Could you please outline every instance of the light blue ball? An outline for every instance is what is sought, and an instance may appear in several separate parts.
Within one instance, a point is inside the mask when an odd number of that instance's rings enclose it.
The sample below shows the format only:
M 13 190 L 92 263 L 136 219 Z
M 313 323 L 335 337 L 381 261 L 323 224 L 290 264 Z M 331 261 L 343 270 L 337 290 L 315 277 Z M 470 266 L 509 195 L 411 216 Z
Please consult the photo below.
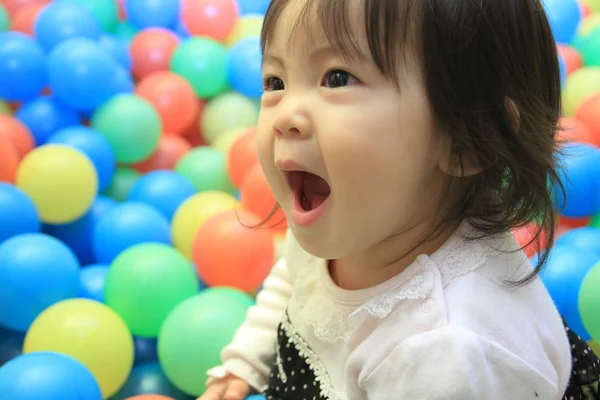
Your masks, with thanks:
M 158 27 L 169 28 L 174 27 L 179 17 L 180 9 L 180 0 L 155 0 L 151 1 L 145 0 L 125 0 L 125 8 L 128 19 L 131 23 L 139 28 Z
M 575 36 L 579 25 L 582 19 L 582 13 L 581 8 L 577 0 L 542 0 L 546 12 L 555 38 L 556 42 L 562 44 L 567 44 L 571 43 Z
M 581 250 L 587 252 L 593 252 L 597 254 L 600 261 L 600 229 L 592 227 L 579 227 L 571 230 L 562 235 L 556 242 L 556 246 L 566 246 L 576 250 Z
M 264 15 L 269 7 L 271 0 L 238 0 L 241 15 L 252 14 L 257 14 Z
M 40 45 L 28 36 L 17 32 L 2 32 L 0 35 L 0 98 L 5 100 L 14 101 L 28 101 L 38 96 L 47 82 L 46 75 L 46 61 L 44 52 Z
M 17 235 L 27 233 L 38 233 L 41 229 L 41 223 L 37 209 L 35 205 L 28 195 L 19 188 L 11 184 L 0 182 L 0 244 L 6 240 Z
M 26 125 L 32 134 L 37 146 L 45 144 L 49 137 L 59 129 L 80 124 L 80 116 L 76 111 L 68 107 L 58 100 L 51 96 L 40 96 L 35 99 L 23 104 L 16 113 L 15 115 L 20 121 Z
M 95 264 L 93 265 L 87 266 L 81 269 L 80 274 L 80 283 L 78 297 L 86 298 L 98 301 L 99 302 L 104 303 L 104 289 L 106 277 L 110 266 L 99 264 Z
M 101 36 L 98 42 L 99 46 L 124 68 L 128 71 L 132 70 L 131 69 L 132 62 L 127 43 L 113 35 L 105 34 Z
M 260 38 L 256 37 L 251 37 L 238 41 L 229 51 L 227 61 L 227 69 L 229 84 L 236 90 L 245 96 L 252 98 L 259 98 L 262 94 L 263 90 L 262 73 L 262 58 L 260 48 Z

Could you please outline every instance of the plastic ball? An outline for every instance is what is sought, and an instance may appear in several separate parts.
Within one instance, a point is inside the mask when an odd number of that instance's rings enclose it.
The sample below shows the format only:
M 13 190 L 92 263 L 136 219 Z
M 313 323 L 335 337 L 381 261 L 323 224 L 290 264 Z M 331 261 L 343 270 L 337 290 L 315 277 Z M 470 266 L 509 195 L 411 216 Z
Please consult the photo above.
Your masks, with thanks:
M 193 399 L 175 387 L 168 379 L 165 375 L 159 363 L 155 362 L 143 365 L 139 365 L 134 367 L 129 378 L 124 385 L 114 397 L 116 399 L 156 400 L 173 399 Z
M 231 195 L 223 192 L 213 191 L 208 191 L 194 195 L 184 202 L 177 210 L 173 218 L 171 230 L 174 244 L 177 249 L 189 259 L 192 259 L 192 246 L 198 229 L 209 219 L 216 214 L 237 208 L 239 205 L 238 201 Z
M 79 151 L 64 145 L 45 145 L 34 150 L 27 155 L 20 164 L 16 179 L 16 184 L 31 197 L 38 209 L 42 222 L 58 224 L 71 222 L 82 216 L 90 207 L 95 197 L 98 187 L 98 179 L 96 171 L 89 158 Z
M 131 189 L 140 176 L 140 173 L 131 168 L 117 168 L 109 187 L 104 192 L 104 194 L 119 202 L 123 202 L 127 200 Z
M 576 43 L 583 37 L 590 33 L 591 31 L 596 29 L 600 24 L 600 14 L 593 14 L 588 16 L 585 16 L 578 28 L 578 36 L 574 39 L 574 43 Z
M 3 328 L 0 325 L 0 368 L 9 361 L 21 355 L 25 335 L 21 332 L 14 331 Z
M 135 355 L 134 364 L 139 365 L 153 362 L 158 361 L 157 346 L 157 340 L 154 338 L 150 338 L 134 337 L 134 343 Z
M 117 205 L 116 201 L 104 196 L 98 196 L 91 206 L 89 211 L 80 218 L 70 223 L 66 224 L 50 226 L 50 234 L 59 239 L 68 246 L 74 253 L 82 265 L 88 265 L 96 262 L 96 258 L 93 250 L 92 237 L 95 228 L 99 221 L 106 213 Z
M 600 109 L 600 93 L 591 96 L 580 105 L 576 111 L 575 116 L 579 122 L 589 129 L 591 137 L 581 141 L 590 143 L 600 147 L 600 117 L 598 117 Z
M 600 67 L 594 67 L 593 66 L 579 69 L 567 77 L 562 94 L 563 104 L 563 108 L 565 116 L 574 116 L 576 111 L 585 100 L 600 90 Z
M 582 18 L 582 13 L 579 5 L 576 0 L 543 0 L 542 2 L 546 11 L 555 39 L 557 43 L 570 43 L 573 39 L 577 31 L 577 28 Z
M 180 159 L 192 149 L 192 146 L 184 139 L 178 136 L 169 134 L 163 134 L 154 153 L 148 158 L 141 162 L 134 165 L 133 167 L 138 171 L 144 173 L 160 170 L 174 170 Z
M 36 97 L 41 91 L 46 83 L 46 65 L 44 52 L 40 46 L 31 38 L 21 33 L 15 32 L 0 32 L 0 98 L 12 101 L 27 101 Z
M 568 246 L 573 249 L 596 253 L 600 261 L 600 229 L 591 227 L 580 227 L 572 230 L 566 233 L 557 240 L 556 245 L 559 246 Z
M 222 294 L 234 300 L 247 309 L 248 309 L 255 304 L 254 299 L 244 292 L 234 288 L 221 286 L 222 287 L 215 287 L 211 288 L 211 292 L 215 294 Z
M 220 95 L 209 102 L 204 109 L 202 120 L 202 129 L 203 135 L 207 143 L 211 144 L 215 142 L 221 133 L 234 129 L 243 129 L 256 126 L 258 120 L 259 108 L 248 98 L 236 92 L 231 92 Z
M 106 32 L 110 32 L 114 31 L 118 23 L 118 9 L 116 1 L 112 0 L 59 0 L 62 1 L 69 1 L 77 3 L 88 9 L 97 19 L 99 22 L 102 30 Z
M 588 33 L 577 38 L 574 44 L 582 58 L 583 62 L 586 66 L 600 66 L 600 57 L 598 54 L 597 49 L 600 44 L 600 26 L 597 26 Z
M 274 249 L 272 233 L 269 229 L 258 229 L 252 228 L 261 222 L 259 218 L 244 210 L 233 210 L 212 217 L 199 229 L 193 243 L 193 259 L 201 279 L 210 286 L 229 286 L 248 292 L 255 290 L 260 286 L 270 271 L 274 261 Z M 237 250 L 234 252 L 226 250 L 232 248 Z
M 251 37 L 242 40 L 235 44 L 230 50 L 228 56 L 228 80 L 232 87 L 243 95 L 252 98 L 259 98 L 263 92 L 262 69 L 262 58 L 260 46 L 260 37 Z
M 112 147 L 118 162 L 125 163 L 133 163 L 141 161 L 150 156 L 157 147 L 162 128 L 159 115 L 148 101 L 136 95 L 130 94 L 122 94 L 115 97 L 98 109 L 92 119 L 92 127 L 107 138 Z M 121 121 L 127 121 L 126 125 Z
M 116 162 L 114 153 L 107 139 L 96 131 L 88 127 L 82 126 L 65 128 L 60 130 L 50 137 L 47 144 L 61 144 L 70 146 L 80 151 L 88 157 L 93 164 L 97 172 L 100 191 L 106 189 L 110 183 L 114 175 Z
M 181 42 L 173 54 L 170 63 L 170 69 L 184 78 L 191 84 L 194 89 L 197 96 L 201 98 L 211 98 L 225 91 L 227 87 L 227 73 L 226 69 L 227 61 L 227 53 L 224 47 L 219 43 L 211 39 L 203 37 L 191 37 Z
M 180 159 L 176 167 L 175 171 L 190 181 L 198 192 L 215 190 L 233 194 L 235 189 L 228 175 L 226 155 L 219 151 L 206 146 L 193 149 Z
M 99 385 L 90 371 L 79 361 L 66 355 L 55 352 L 37 352 L 35 353 L 22 355 L 9 362 L 0 368 L 0 390 L 3 394 L 3 400 L 29 400 L 46 399 L 79 400 L 84 398 L 88 400 L 102 400 L 102 395 Z
M 11 22 L 10 26 L 10 30 L 15 32 L 19 32 L 27 35 L 27 36 L 34 37 L 34 31 L 35 23 L 40 13 L 47 4 L 41 3 L 31 3 L 21 8 L 15 13 L 14 17 Z
M 47 235 L 35 233 L 16 236 L 3 242 L 0 246 L 0 324 L 13 330 L 26 331 L 37 316 L 49 306 L 62 300 L 76 296 L 79 282 L 79 264 L 74 254 L 60 241 Z
M 94 264 L 81 269 L 79 290 L 77 296 L 82 298 L 86 298 L 103 303 L 104 301 L 104 289 L 106 277 L 109 267 L 106 265 Z
M 229 154 L 230 150 L 238 139 L 245 133 L 246 129 L 230 129 L 220 134 L 211 146 L 213 148 L 225 154 Z
M 590 8 L 595 12 L 600 11 L 600 0 L 580 0 L 580 3 Z
M 246 176 L 254 166 L 258 164 L 258 156 L 256 150 L 256 128 L 254 127 L 246 130 L 235 142 L 228 153 L 228 173 L 235 186 L 240 188 Z
M 559 143 L 569 143 L 576 142 L 589 144 L 600 148 L 600 119 L 597 118 L 598 130 L 594 134 L 582 120 L 590 121 L 589 122 L 593 127 L 596 120 L 594 118 L 594 114 L 587 114 L 593 110 L 593 103 L 600 104 L 600 96 L 597 102 L 591 103 L 586 102 L 586 107 L 580 107 L 578 114 L 581 118 L 581 120 L 569 117 L 564 117 L 559 120 L 559 131 L 556 140 Z
M 19 157 L 18 153 L 16 149 L 11 142 L 4 138 L 0 138 L 0 182 L 14 183 L 19 163 Z
M 22 8 L 34 3 L 48 4 L 52 0 L 3 0 L 3 3 L 2 3 L 7 10 L 9 15 L 12 17 Z
M 10 24 L 10 17 L 8 13 L 8 11 L 1 3 L 0 6 L 0 32 L 6 31 L 9 30 Z
M 129 201 L 146 203 L 152 206 L 162 213 L 162 215 L 170 221 L 181 204 L 196 193 L 196 190 L 190 181 L 181 175 L 171 171 L 154 171 L 140 178 L 133 186 L 128 197 Z
M 556 246 L 550 253 L 547 264 L 540 274 L 542 281 L 550 294 L 558 310 L 568 323 L 570 328 L 573 330 L 585 340 L 589 340 L 590 337 L 582 322 L 578 305 L 579 293 L 583 279 L 595 263 L 598 262 L 598 256 L 595 252 L 578 249 L 565 246 Z
M 133 246 L 143 243 L 151 242 L 169 244 L 171 242 L 169 221 L 156 209 L 146 204 L 137 202 L 128 202 L 113 207 L 100 218 L 93 231 L 93 247 L 97 262 L 109 264 L 121 253 Z
M 137 336 L 152 338 L 157 336 L 164 320 L 177 304 L 197 293 L 199 289 L 195 272 L 189 261 L 173 248 L 164 244 L 154 243 L 144 243 L 131 248 L 119 255 L 112 264 L 106 279 L 105 290 L 106 303 L 122 317 L 133 334 Z
M 178 0 L 156 0 L 152 1 L 142 0 L 124 0 L 125 12 L 129 21 L 139 28 L 156 27 L 170 28 L 174 25 L 179 16 L 180 10 L 180 5 Z
M 164 322 L 159 335 L 158 345 L 159 359 L 165 373 L 171 382 L 179 388 L 189 394 L 200 395 L 205 391 L 205 379 L 198 379 L 198 376 L 206 376 L 206 372 L 211 368 L 220 365 L 220 352 L 232 339 L 235 333 L 244 320 L 246 313 L 246 308 L 233 299 L 219 293 L 213 293 L 211 289 L 207 289 L 199 294 L 180 303 L 171 313 Z
M 39 15 L 34 27 L 36 40 L 46 51 L 50 51 L 57 45 L 63 41 L 73 38 L 87 38 L 93 40 L 99 39 L 101 35 L 101 28 L 97 19 L 87 8 L 72 1 L 55 1 L 46 6 Z
M 8 116 L 12 115 L 12 111 L 8 104 L 5 101 L 1 100 L 0 101 L 0 116 Z
M 108 54 L 127 71 L 131 71 L 132 63 L 131 56 L 129 52 L 129 49 L 125 42 L 119 39 L 113 35 L 105 34 L 99 39 L 98 44 L 103 51 Z
M 131 42 L 130 49 L 132 60 L 132 69 L 133 75 L 140 80 L 154 72 L 169 70 L 169 64 L 173 54 L 179 45 L 179 40 L 177 36 L 169 30 L 162 28 L 148 28 L 141 31 L 134 36 Z
M 237 43 L 241 40 L 251 37 L 260 37 L 263 23 L 264 19 L 262 15 L 258 14 L 249 14 L 245 15 L 242 15 L 237 21 L 233 31 L 232 32 L 225 42 L 228 47 L 231 47 Z
M 581 286 L 579 294 L 579 300 L 578 304 L 581 317 L 584 326 L 595 341 L 600 340 L 600 319 L 597 312 L 600 305 L 600 292 L 598 289 L 600 286 L 600 263 L 596 263 L 585 277 Z M 584 340 L 590 340 L 587 336 Z
M 76 111 L 66 106 L 55 98 L 48 96 L 42 96 L 23 104 L 16 113 L 15 115 L 30 131 L 35 141 L 35 144 L 39 146 L 45 144 L 48 138 L 56 131 L 63 128 L 80 124 L 80 117 Z
M 254 394 L 256 395 L 252 395 L 246 398 L 246 400 L 266 400 L 266 397 L 264 395 L 258 394 Z
M 191 124 L 198 113 L 199 105 L 193 88 L 188 81 L 178 75 L 169 71 L 160 71 L 147 76 L 139 83 L 136 89 L 136 93 L 150 102 L 156 109 L 161 118 L 162 122 L 163 130 L 171 133 L 178 134 L 182 132 Z
M 121 21 L 117 26 L 114 32 L 115 36 L 129 45 L 137 34 L 139 30 L 127 21 Z
M 238 15 L 238 8 L 235 0 L 183 0 L 181 17 L 184 25 L 190 34 L 196 36 L 206 36 L 214 39 L 218 41 L 223 41 L 230 35 L 234 28 Z
M 41 222 L 36 208 L 32 200 L 20 189 L 10 184 L 0 182 L 0 221 L 3 221 L 0 225 L 0 243 L 12 237 L 22 234 L 40 232 L 41 228 Z
M 24 353 L 31 353 L 39 351 L 54 351 L 71 356 L 84 364 L 92 373 L 99 385 L 104 399 L 110 397 L 123 385 L 133 366 L 133 341 L 131 335 L 124 322 L 115 312 L 105 305 L 89 299 L 70 299 L 58 303 L 48 308 L 38 316 L 27 333 L 24 345 Z
M 269 220 L 265 226 L 280 231 L 287 229 L 287 223 L 285 215 L 280 207 L 271 215 L 278 203 L 274 196 L 266 179 L 260 165 L 256 164 L 247 175 L 240 189 L 241 195 L 241 204 L 244 209 L 259 217 L 261 221 Z
M 23 123 L 13 116 L 7 115 L 0 115 L 0 137 L 8 140 L 14 147 L 18 154 L 19 161 L 29 152 L 34 148 L 34 140 L 28 128 Z

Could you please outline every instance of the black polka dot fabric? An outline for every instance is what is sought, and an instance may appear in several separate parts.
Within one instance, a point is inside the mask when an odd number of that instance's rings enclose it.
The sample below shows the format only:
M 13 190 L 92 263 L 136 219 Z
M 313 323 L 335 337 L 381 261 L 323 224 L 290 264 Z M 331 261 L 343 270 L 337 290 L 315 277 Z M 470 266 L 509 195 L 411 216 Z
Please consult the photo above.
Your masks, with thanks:
M 285 323 L 290 323 L 286 316 L 284 323 L 280 324 L 278 331 L 277 356 L 276 361 L 270 373 L 268 388 L 264 394 L 267 400 L 329 400 L 329 397 L 321 395 L 321 389 L 314 370 L 315 366 L 310 364 L 309 358 L 307 354 L 301 354 L 297 347 L 298 341 L 303 339 L 297 337 L 291 338 L 284 328 Z
M 565 326 L 571 347 L 573 366 L 570 384 L 562 400 L 600 400 L 599 386 L 600 372 L 600 365 L 599 360 L 587 343 L 573 331 L 572 331 L 565 322 Z

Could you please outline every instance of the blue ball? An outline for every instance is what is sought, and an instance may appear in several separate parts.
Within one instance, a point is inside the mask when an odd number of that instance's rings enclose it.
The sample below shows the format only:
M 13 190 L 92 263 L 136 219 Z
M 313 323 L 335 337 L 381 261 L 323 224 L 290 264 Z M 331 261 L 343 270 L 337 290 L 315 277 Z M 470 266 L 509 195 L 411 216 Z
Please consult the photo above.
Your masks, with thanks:
M 254 394 L 256 395 L 252 395 L 246 398 L 246 400 L 266 400 L 266 397 L 264 395 L 258 394 Z
M 55 97 L 71 108 L 78 110 L 94 110 L 111 98 L 115 93 L 112 83 L 120 65 L 98 44 L 90 39 L 82 38 L 67 39 L 53 48 L 48 57 L 48 77 L 50 86 Z
M 262 58 L 260 48 L 260 38 L 256 37 L 250 37 L 237 42 L 229 51 L 227 61 L 227 69 L 229 84 L 236 90 L 247 97 L 254 98 L 259 98 L 262 94 L 263 90 L 262 73 Z
M 97 262 L 109 264 L 123 251 L 137 244 L 151 242 L 171 245 L 170 225 L 168 220 L 155 208 L 143 203 L 135 202 L 126 202 L 118 205 L 106 213 L 98 222 L 93 233 L 93 247 Z
M 584 278 L 592 267 L 598 262 L 599 258 L 596 252 L 583 250 L 566 246 L 556 246 L 551 251 L 546 265 L 539 276 L 549 292 L 558 310 L 565 319 L 573 331 L 587 341 L 592 338 L 585 328 L 580 316 L 578 303 L 580 287 Z
M 113 151 L 107 139 L 97 131 L 91 128 L 83 126 L 75 126 L 64 128 L 57 131 L 48 139 L 47 144 L 64 144 L 75 148 L 85 154 L 92 162 L 98 174 L 99 186 L 99 191 L 104 191 L 110 184 L 114 175 L 116 167 L 116 159 Z
M 105 34 L 101 36 L 98 42 L 98 45 L 127 71 L 130 71 L 131 69 L 132 62 L 127 43 L 113 35 Z
M 51 352 L 34 352 L 22 355 L 12 360 L 0 368 L 0 392 L 3 400 L 38 400 L 42 399 L 55 400 L 102 400 L 102 394 L 99 385 L 90 371 L 79 361 L 67 355 Z
M 75 2 L 51 2 L 41 11 L 35 23 L 34 28 L 35 37 L 39 44 L 47 51 L 51 50 L 60 43 L 68 39 L 75 38 L 85 38 L 96 40 L 100 38 L 102 31 L 99 22 L 92 12 L 85 7 Z
M 32 99 L 39 95 L 46 83 L 46 64 L 44 50 L 31 38 L 23 34 L 16 32 L 4 32 L 0 34 L 0 98 L 11 101 L 27 101 Z
M 104 303 L 104 288 L 106 277 L 109 269 L 108 265 L 94 264 L 81 269 L 80 274 L 80 283 L 78 297 L 86 298 L 98 301 L 99 302 Z
M 32 200 L 20 188 L 4 182 L 0 182 L 0 244 L 11 237 L 26 233 L 38 233 L 41 229 L 41 223 L 37 209 Z
M 237 0 L 240 8 L 241 15 L 254 14 L 266 15 L 265 14 L 271 1 L 272 0 Z
M 37 316 L 48 307 L 62 300 L 75 297 L 79 286 L 79 270 L 80 266 L 75 256 L 69 248 L 57 239 L 47 235 L 34 233 L 20 235 L 3 242 L 0 246 L 0 324 L 10 329 L 25 332 Z
M 48 228 L 50 234 L 61 240 L 72 250 L 79 260 L 81 265 L 87 265 L 95 263 L 96 259 L 93 248 L 93 233 L 96 226 L 100 220 L 108 211 L 117 206 L 117 202 L 110 198 L 99 194 L 86 214 L 77 220 L 67 224 L 59 225 L 53 225 Z
M 157 344 L 157 338 L 150 338 L 134 337 L 135 365 L 139 365 L 153 362 L 158 361 Z
M 196 193 L 196 191 L 192 183 L 184 177 L 172 171 L 161 170 L 151 172 L 139 178 L 130 190 L 128 198 L 129 201 L 140 202 L 148 204 L 154 207 L 159 211 L 170 221 L 176 211 L 183 202 Z
M 563 199 L 559 192 L 555 192 L 554 199 L 556 208 L 564 215 L 568 217 L 585 217 L 597 214 L 600 210 L 600 150 L 590 145 L 584 144 L 570 144 L 562 148 L 563 153 L 559 157 L 559 175 L 565 188 L 566 201 L 563 202 Z
M 144 364 L 138 365 L 133 368 L 130 375 L 125 383 L 122 387 L 113 397 L 113 399 L 124 399 L 132 397 L 136 395 L 145 394 L 157 394 L 180 400 L 193 400 L 194 398 L 177 389 L 167 378 L 158 362 Z
M 188 38 L 191 36 L 189 32 L 183 23 L 183 22 L 180 18 L 176 23 L 176 24 L 173 30 L 179 37 L 181 41 L 182 40 Z
M 559 59 L 559 65 L 561 81 L 561 85 L 564 85 L 565 81 L 566 83 L 567 75 L 567 71 L 566 64 L 563 57 L 560 54 L 558 55 Z
M 571 43 L 576 34 L 579 25 L 582 19 L 582 12 L 577 0 L 542 0 L 543 4 L 551 26 L 555 39 L 557 43 L 566 44 Z
M 157 27 L 170 28 L 174 26 L 179 18 L 180 8 L 180 0 L 155 0 L 151 1 L 145 0 L 125 0 L 125 10 L 129 20 L 132 24 L 141 29 L 151 27 Z
M 28 127 L 33 136 L 37 146 L 45 144 L 49 137 L 59 129 L 80 124 L 80 118 L 78 113 L 51 96 L 41 96 L 33 100 L 22 105 L 16 113 L 15 116 Z
M 600 229 L 592 227 L 579 227 L 571 230 L 567 232 L 558 239 L 556 243 L 557 246 L 566 246 L 576 250 L 580 250 L 588 252 L 593 252 L 597 254 L 600 261 Z
M 110 84 L 113 89 L 114 95 L 123 94 L 130 94 L 134 92 L 135 86 L 134 80 L 128 70 L 124 69 L 126 68 L 119 67 L 116 71 Z

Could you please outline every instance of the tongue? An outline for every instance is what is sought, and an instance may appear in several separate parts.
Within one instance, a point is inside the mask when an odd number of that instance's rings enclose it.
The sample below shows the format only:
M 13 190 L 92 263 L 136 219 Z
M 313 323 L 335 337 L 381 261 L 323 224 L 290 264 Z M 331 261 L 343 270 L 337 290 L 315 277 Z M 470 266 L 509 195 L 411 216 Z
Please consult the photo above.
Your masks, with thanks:
M 331 190 L 327 182 L 318 176 L 309 173 L 305 173 L 302 185 L 302 190 L 304 195 L 303 206 L 307 211 L 316 208 L 323 203 L 330 194 Z

